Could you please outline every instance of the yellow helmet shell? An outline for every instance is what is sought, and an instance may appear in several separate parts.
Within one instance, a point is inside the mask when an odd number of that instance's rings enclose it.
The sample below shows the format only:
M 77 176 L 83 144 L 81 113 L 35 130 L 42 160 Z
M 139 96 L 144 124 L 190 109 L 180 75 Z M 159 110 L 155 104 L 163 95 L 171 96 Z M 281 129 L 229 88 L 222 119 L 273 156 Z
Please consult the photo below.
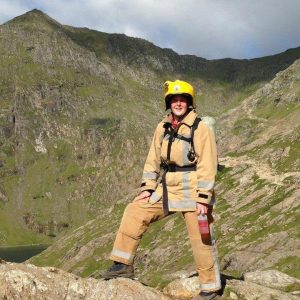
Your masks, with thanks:
M 175 82 L 170 81 L 166 81 L 164 84 L 164 93 L 166 106 L 166 110 L 170 108 L 170 105 L 168 100 L 170 99 L 172 95 L 184 95 L 188 97 L 191 101 L 190 104 L 194 109 L 196 108 L 195 97 L 195 93 L 194 89 L 192 85 L 184 81 L 178 80 L 173 81 Z

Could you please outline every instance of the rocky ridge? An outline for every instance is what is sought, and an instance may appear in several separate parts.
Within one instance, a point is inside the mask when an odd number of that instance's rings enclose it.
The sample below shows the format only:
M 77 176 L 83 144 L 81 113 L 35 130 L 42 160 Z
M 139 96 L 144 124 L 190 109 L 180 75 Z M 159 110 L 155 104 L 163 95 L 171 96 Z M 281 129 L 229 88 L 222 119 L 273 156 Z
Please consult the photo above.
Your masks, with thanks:
M 76 299 L 93 299 L 97 300 L 120 299 L 128 299 L 137 300 L 142 299 L 165 300 L 170 299 L 154 289 L 149 287 L 145 287 L 137 281 L 121 278 L 105 282 L 91 278 L 87 279 L 83 279 L 74 275 L 52 267 L 46 268 L 38 268 L 32 265 L 6 263 L 2 262 L 0 266 L 0 298 L 3 299 Z
M 198 277 L 189 277 L 178 279 L 172 282 L 161 291 L 156 290 L 150 287 L 146 286 L 135 280 L 120 278 L 107 281 L 90 278 L 82 278 L 53 267 L 47 267 L 39 268 L 30 264 L 19 264 L 7 263 L 1 260 L 0 265 L 0 295 L 1 299 L 67 299 L 105 300 L 114 299 L 151 300 L 166 299 L 190 299 L 198 294 L 199 290 Z M 277 271 L 270 270 L 265 272 L 260 272 L 246 273 L 244 281 L 231 279 L 227 279 L 225 289 L 220 299 L 240 299 L 249 300 L 262 299 L 266 300 L 270 299 L 298 299 L 300 294 L 300 281 Z M 283 291 L 293 287 L 294 291 L 291 292 Z

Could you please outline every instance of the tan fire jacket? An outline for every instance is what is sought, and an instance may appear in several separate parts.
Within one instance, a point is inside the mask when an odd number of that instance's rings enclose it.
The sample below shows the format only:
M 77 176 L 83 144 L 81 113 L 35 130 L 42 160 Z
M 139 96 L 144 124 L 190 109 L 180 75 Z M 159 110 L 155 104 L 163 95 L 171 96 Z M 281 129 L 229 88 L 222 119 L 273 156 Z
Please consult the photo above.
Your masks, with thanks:
M 174 172 L 167 172 L 166 177 L 169 211 L 195 211 L 197 202 L 214 205 L 214 190 L 215 178 L 217 170 L 217 154 L 215 136 L 214 132 L 205 122 L 201 121 L 194 133 L 194 147 L 196 155 L 195 160 L 191 162 L 188 158 L 188 153 L 191 147 L 190 143 L 182 139 L 175 138 L 172 144 L 170 155 L 170 163 L 182 167 L 196 165 L 196 171 Z M 167 150 L 169 137 L 168 133 L 164 138 L 165 129 L 164 125 L 171 122 L 171 117 L 169 114 L 159 123 L 155 131 L 151 146 L 144 166 L 142 180 L 141 191 L 150 190 L 154 191 L 150 198 L 150 202 L 154 203 L 158 201 L 162 198 L 163 192 L 160 175 L 161 175 L 161 161 L 167 159 Z M 182 136 L 187 138 L 191 137 L 191 128 L 197 116 L 196 111 L 190 111 L 180 124 L 177 133 Z

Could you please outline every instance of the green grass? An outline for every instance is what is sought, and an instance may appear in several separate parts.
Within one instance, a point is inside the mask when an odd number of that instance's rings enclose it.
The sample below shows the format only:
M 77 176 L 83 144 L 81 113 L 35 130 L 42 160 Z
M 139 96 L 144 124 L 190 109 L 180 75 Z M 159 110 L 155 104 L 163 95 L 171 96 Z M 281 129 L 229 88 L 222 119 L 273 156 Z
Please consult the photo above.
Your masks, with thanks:
M 254 199 L 250 202 L 249 203 L 242 206 L 237 210 L 235 211 L 239 212 L 243 212 L 248 210 L 248 209 L 253 207 L 259 205 L 261 201 L 263 201 L 266 197 L 267 199 L 267 195 L 265 194 L 263 195 L 262 195 Z
M 222 299 L 227 300 L 229 300 L 233 298 L 229 295 L 232 293 L 237 296 L 239 300 L 246 300 L 246 298 L 238 293 L 238 292 L 233 289 L 234 288 L 228 287 L 226 285 L 224 292 L 223 296 L 222 294 Z
M 295 291 L 299 291 L 300 289 L 300 283 L 295 283 L 290 285 L 289 285 L 283 289 L 284 291 L 290 293 Z
M 111 232 L 116 230 L 119 223 L 125 207 L 125 203 L 119 203 L 114 206 L 114 210 L 110 213 L 115 217 L 113 218 L 107 215 L 92 221 L 89 226 L 80 227 L 73 231 L 73 235 L 66 238 L 63 245 L 60 244 L 58 248 L 54 251 L 46 251 L 31 259 L 32 263 L 39 266 L 52 265 L 59 267 L 63 264 L 62 259 L 66 253 L 72 249 L 75 245 L 84 246 L 96 237 L 100 237 Z M 72 267 L 72 271 L 83 266 L 82 276 L 88 276 L 96 270 L 108 267 L 109 262 L 106 254 L 108 254 L 112 247 L 112 241 L 107 244 L 104 244 L 93 250 L 92 256 L 84 259 L 77 263 Z M 81 232 L 78 238 L 77 233 Z M 97 260 L 99 256 L 102 260 Z
M 278 270 L 291 276 L 296 278 L 300 279 L 300 257 L 294 256 L 289 256 L 279 260 L 273 267 L 274 269 L 274 267 Z
M 70 271 L 73 272 L 77 270 L 78 269 L 84 269 L 79 274 L 83 277 L 87 277 L 89 276 L 96 271 L 100 270 L 104 270 L 108 268 L 111 264 L 111 262 L 108 258 L 109 255 L 111 251 L 112 245 L 108 244 L 94 250 L 92 256 L 80 261 L 72 267 Z
M 217 173 L 216 182 L 222 182 L 222 188 L 226 191 L 227 191 L 234 188 L 234 187 L 238 186 L 238 182 L 233 179 L 230 172 L 232 171 L 232 168 L 225 167 L 222 171 Z
M 296 110 L 300 108 L 298 103 L 286 103 L 282 105 L 276 107 L 273 103 L 266 98 L 262 98 L 255 111 L 254 112 L 257 117 L 260 117 L 265 118 L 269 120 L 278 120 L 284 118 L 285 118 Z
M 244 118 L 236 121 L 233 126 L 232 131 L 235 135 L 242 135 L 246 134 L 252 136 L 252 138 L 254 138 L 254 134 L 256 134 L 258 133 L 257 126 L 259 123 L 259 121 L 255 119 L 250 119 Z
M 20 219 L 16 219 L 14 214 L 8 213 L 2 206 L 0 214 L 0 225 L 1 229 L 0 238 L 0 245 L 3 246 L 9 245 L 12 246 L 19 245 L 42 244 L 50 244 L 53 242 L 53 238 L 40 234 L 35 233 L 28 229 L 24 227 L 23 223 Z
M 275 224 L 270 227 L 266 223 L 266 218 L 264 217 L 259 220 L 257 219 L 261 216 L 264 216 L 268 212 L 269 212 L 271 207 L 281 202 L 292 193 L 291 190 L 288 194 L 282 187 L 271 197 L 266 202 L 264 206 L 260 207 L 253 213 L 246 215 L 242 217 L 235 223 L 235 228 L 239 228 L 247 222 L 251 224 L 255 224 L 252 231 L 251 231 L 244 236 L 240 242 L 240 243 L 245 244 L 250 242 L 257 241 L 262 238 L 271 233 L 279 232 L 283 230 L 282 224 Z M 276 212 L 271 212 L 270 217 L 271 219 L 276 217 L 280 213 Z M 284 230 L 288 229 L 287 225 Z
M 73 163 L 69 163 L 66 167 L 64 171 L 61 174 L 62 178 L 65 179 L 69 179 L 67 180 L 73 179 L 81 174 L 81 170 L 79 166 L 77 164 Z
M 93 86 L 83 86 L 81 87 L 77 87 L 76 91 L 75 92 L 77 96 L 85 98 L 88 97 L 95 96 L 93 97 L 98 97 L 103 94 L 103 89 L 101 87 Z
M 52 149 L 49 151 L 53 151 L 53 155 L 55 156 L 57 160 L 62 161 L 69 160 L 71 157 L 73 151 L 72 147 L 73 148 L 68 142 L 61 140 L 57 140 L 55 143 L 53 150 Z
M 299 170 L 299 161 L 297 165 L 296 162 L 298 158 L 299 160 L 300 154 L 300 141 L 289 142 L 285 141 L 288 142 L 285 144 L 286 147 L 287 145 L 291 148 L 287 157 L 283 157 L 278 161 L 276 165 L 276 169 L 281 172 L 288 172 L 295 171 Z M 284 145 L 277 144 L 279 145 L 276 146 L 280 147 L 280 146 L 284 147 Z
M 270 166 L 272 169 L 274 165 L 274 167 L 277 172 L 291 172 L 299 170 L 299 163 L 297 163 L 297 160 L 300 156 L 300 143 L 297 138 L 297 133 L 300 129 L 299 127 L 289 134 L 283 137 L 277 136 L 271 136 L 268 141 L 264 144 L 251 150 L 252 151 L 248 151 L 241 153 L 237 153 L 240 155 L 246 155 L 255 159 L 261 159 L 261 154 L 269 150 L 271 157 L 274 152 L 279 152 L 279 155 L 278 159 L 271 164 L 270 158 L 266 158 L 264 159 Z M 282 153 L 288 148 L 286 147 L 290 147 L 289 153 L 285 156 L 280 155 Z M 233 153 L 230 153 L 231 156 L 236 156 L 238 154 Z
M 255 185 L 255 187 L 254 191 L 257 191 L 263 189 L 263 187 L 264 187 L 269 184 L 267 180 L 263 179 L 261 179 L 257 176 L 259 175 L 254 175 L 252 178 L 253 181 Z
M 229 209 L 231 208 L 231 206 L 226 200 L 221 197 L 218 197 L 216 206 L 215 207 L 214 211 L 216 211 L 216 212 L 221 214 L 225 212 Z

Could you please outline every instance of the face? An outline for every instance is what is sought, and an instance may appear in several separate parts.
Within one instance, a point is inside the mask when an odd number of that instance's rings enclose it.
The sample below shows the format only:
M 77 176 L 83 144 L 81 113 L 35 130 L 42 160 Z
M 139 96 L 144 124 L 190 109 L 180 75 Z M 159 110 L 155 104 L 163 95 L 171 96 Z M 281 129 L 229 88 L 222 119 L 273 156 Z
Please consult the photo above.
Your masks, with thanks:
M 170 101 L 170 107 L 172 112 L 174 116 L 179 118 L 183 116 L 184 116 L 188 109 L 188 101 L 186 98 L 186 97 L 179 95 L 174 95 Z

